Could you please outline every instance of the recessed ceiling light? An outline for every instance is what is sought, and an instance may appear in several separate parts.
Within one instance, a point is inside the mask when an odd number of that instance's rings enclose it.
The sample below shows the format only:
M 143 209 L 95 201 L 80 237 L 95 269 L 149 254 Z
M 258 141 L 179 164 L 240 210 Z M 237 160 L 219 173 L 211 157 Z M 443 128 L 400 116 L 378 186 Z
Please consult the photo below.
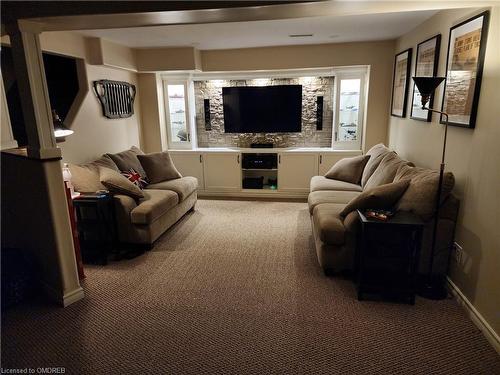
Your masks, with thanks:
M 294 38 L 307 37 L 311 37 L 315 34 L 289 34 L 289 37 Z
M 334 39 L 332 38 L 337 38 L 340 36 L 336 34 L 333 35 L 330 35 L 329 38 Z

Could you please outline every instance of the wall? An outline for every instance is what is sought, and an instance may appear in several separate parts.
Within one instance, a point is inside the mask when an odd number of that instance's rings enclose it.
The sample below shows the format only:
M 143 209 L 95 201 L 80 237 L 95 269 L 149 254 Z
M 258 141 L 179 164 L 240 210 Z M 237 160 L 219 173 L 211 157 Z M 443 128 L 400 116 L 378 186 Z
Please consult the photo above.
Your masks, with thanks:
M 141 119 L 143 139 L 143 151 L 149 153 L 162 151 L 162 144 L 167 144 L 166 137 L 166 127 L 164 117 L 162 87 L 162 82 L 159 76 L 153 73 L 142 73 L 138 75 L 139 77 L 139 90 L 141 93 L 141 103 L 143 108 L 147 106 L 147 110 L 141 110 Z
M 335 66 L 370 65 L 369 90 L 363 144 L 365 150 L 378 143 L 387 143 L 387 127 L 390 102 L 390 92 L 392 77 L 392 67 L 394 56 L 394 41 L 382 41 L 380 42 L 367 42 L 270 47 L 226 50 L 209 50 L 201 51 L 202 65 L 202 71 L 234 71 L 317 68 Z
M 453 172 L 456 178 L 455 192 L 462 201 L 456 233 L 456 240 L 463 248 L 463 255 L 461 263 L 451 262 L 450 277 L 499 335 L 500 333 L 500 315 L 499 311 L 500 291 L 500 274 L 498 270 L 500 263 L 500 232 L 497 227 L 500 220 L 500 168 L 498 164 L 500 160 L 500 96 L 497 91 L 500 85 L 500 7 L 496 6 L 492 8 L 476 127 L 472 129 L 450 127 L 448 133 L 446 160 L 446 169 Z M 444 131 L 443 125 L 438 124 L 438 116 L 434 115 L 432 124 L 408 119 L 390 118 L 389 145 L 404 157 L 421 166 L 438 169 L 440 161 Z M 449 30 L 451 26 L 481 12 L 481 10 L 459 10 L 442 11 L 397 41 L 396 53 L 410 47 L 415 49 L 418 43 L 438 33 L 442 34 L 441 50 L 439 64 L 438 75 L 444 77 Z M 440 108 L 443 85 L 436 91 L 435 108 Z M 409 99 L 407 109 L 409 114 L 411 103 Z
M 264 143 L 269 142 L 273 143 L 278 147 L 331 147 L 332 139 L 334 77 L 307 77 L 307 79 L 302 78 L 272 79 L 263 81 L 262 79 L 217 81 L 198 81 L 194 83 L 195 100 L 198 147 L 219 147 L 224 146 L 235 147 L 250 147 L 251 143 Z M 244 133 L 238 134 L 224 133 L 224 121 L 222 97 L 222 88 L 229 86 L 257 86 L 288 85 L 302 85 L 302 131 L 297 133 Z M 316 130 L 316 98 L 320 95 L 324 97 L 323 118 L 323 127 L 322 131 Z M 204 99 L 210 99 L 211 125 L 211 130 L 205 130 L 204 111 Z
M 134 105 L 135 114 L 128 118 L 120 119 L 109 119 L 103 116 L 99 101 L 93 93 L 92 84 L 94 80 L 105 79 L 125 81 L 138 86 L 137 74 L 131 71 L 99 65 L 92 65 L 88 63 L 91 52 L 86 38 L 74 33 L 64 32 L 50 32 L 41 34 L 41 41 L 42 49 L 51 52 L 82 58 L 86 60 L 87 83 L 89 88 L 80 108 L 76 114 L 70 127 L 75 133 L 67 138 L 66 141 L 58 144 L 61 149 L 64 161 L 76 163 L 87 162 L 99 157 L 105 152 L 117 152 L 127 149 L 133 145 L 141 146 L 141 133 L 140 93 L 138 89 Z M 119 65 L 117 60 L 121 54 L 109 54 L 112 64 Z M 129 66 L 130 62 L 124 61 L 124 65 Z M 122 48 L 119 53 L 125 53 Z

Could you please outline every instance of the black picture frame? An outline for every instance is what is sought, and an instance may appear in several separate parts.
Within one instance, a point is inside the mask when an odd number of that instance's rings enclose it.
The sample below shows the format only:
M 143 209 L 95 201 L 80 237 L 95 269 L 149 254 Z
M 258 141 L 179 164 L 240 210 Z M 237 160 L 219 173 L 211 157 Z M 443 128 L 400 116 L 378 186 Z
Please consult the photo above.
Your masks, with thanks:
M 437 75 L 441 40 L 441 34 L 438 34 L 421 42 L 417 45 L 415 67 L 414 71 L 416 76 L 422 76 L 433 77 Z M 432 112 L 427 110 L 422 110 L 420 105 L 421 101 L 421 96 L 415 84 L 413 82 L 412 99 L 410 118 L 415 120 L 427 122 L 431 122 L 432 118 Z M 419 68 L 419 64 L 423 64 L 420 60 L 420 49 L 427 44 L 427 46 L 432 45 L 433 50 L 434 56 L 432 57 L 433 61 L 432 71 L 428 73 L 423 73 Z M 428 107 L 433 108 L 434 92 L 430 98 Z M 425 112 L 425 115 L 421 116 L 418 112 Z
M 485 11 L 450 28 L 447 54 L 446 71 L 446 79 L 442 99 L 441 110 L 449 115 L 448 125 L 467 128 L 474 128 L 475 126 L 483 71 L 490 12 Z M 449 101 L 447 101 L 448 94 L 457 83 L 463 86 L 463 82 L 472 82 L 472 79 L 463 78 L 464 72 L 470 71 L 474 72 L 474 70 L 453 70 L 449 68 L 455 64 L 459 65 L 460 60 L 456 60 L 455 49 L 455 43 L 460 43 L 453 41 L 453 55 L 450 62 L 450 49 L 452 46 L 452 40 L 456 39 L 456 33 L 463 32 L 477 23 L 481 18 L 481 34 L 479 40 L 479 47 L 475 49 L 475 43 L 474 36 L 470 36 L 472 44 L 469 49 L 465 49 L 470 45 L 465 45 L 464 49 L 459 51 L 460 52 L 473 49 L 477 51 L 477 58 L 474 65 L 475 71 L 475 78 L 473 72 L 470 76 L 474 77 L 474 82 L 469 84 L 467 88 L 467 97 L 461 102 L 465 102 L 464 108 L 465 114 L 456 113 L 456 109 L 450 109 Z M 461 36 L 475 32 L 480 29 L 476 29 L 457 36 Z M 468 118 L 468 121 L 456 121 L 461 117 Z M 440 123 L 444 125 L 444 117 L 442 114 L 440 118 Z M 470 114 L 467 113 L 470 102 Z M 469 93 L 473 87 L 473 94 Z M 470 65 L 469 59 L 465 62 Z M 468 38 L 464 42 L 469 43 Z M 457 72 L 454 76 L 451 72 Z
M 410 48 L 396 54 L 394 62 L 393 81 L 391 99 L 391 116 L 403 118 L 406 117 L 406 112 L 409 83 L 412 54 L 412 48 Z M 404 84 L 404 88 L 395 93 L 397 87 L 396 82 Z M 397 107 L 395 112 L 395 103 L 402 104 L 401 108 Z M 404 63 L 400 64 L 397 62 L 406 60 L 405 66 Z M 402 76 L 404 72 L 405 77 Z

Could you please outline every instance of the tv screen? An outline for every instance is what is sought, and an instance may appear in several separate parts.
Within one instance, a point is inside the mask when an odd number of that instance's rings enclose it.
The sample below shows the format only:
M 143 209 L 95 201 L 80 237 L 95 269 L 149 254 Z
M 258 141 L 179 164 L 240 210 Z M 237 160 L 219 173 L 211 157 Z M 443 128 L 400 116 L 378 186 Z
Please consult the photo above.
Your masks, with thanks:
M 277 85 L 275 86 L 253 87 L 246 86 L 244 87 L 225 87 L 222 89 L 223 101 L 224 125 L 226 133 L 263 133 L 286 132 L 301 132 L 302 104 L 302 85 Z

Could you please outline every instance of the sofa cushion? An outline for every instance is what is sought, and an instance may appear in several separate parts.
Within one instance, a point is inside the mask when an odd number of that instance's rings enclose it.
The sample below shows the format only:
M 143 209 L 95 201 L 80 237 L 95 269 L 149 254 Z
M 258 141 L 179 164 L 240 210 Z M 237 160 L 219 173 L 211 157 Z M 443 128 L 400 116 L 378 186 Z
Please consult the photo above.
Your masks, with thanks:
M 395 207 L 399 210 L 414 212 L 426 221 L 430 220 L 434 214 L 439 180 L 439 171 L 423 168 L 407 166 L 402 166 L 396 174 L 395 181 L 399 181 L 407 179 L 410 180 L 408 188 L 397 203 Z M 446 172 L 443 176 L 443 183 L 441 197 L 441 203 L 445 200 L 450 193 L 454 186 L 455 180 L 452 172 Z
M 372 147 L 365 155 L 370 156 L 370 158 L 367 162 L 363 171 L 361 179 L 361 185 L 364 187 L 366 183 L 375 170 L 378 166 L 386 154 L 391 151 L 384 145 L 381 143 Z
M 133 198 L 138 199 L 144 197 L 142 190 L 131 182 L 125 177 L 118 172 L 114 170 L 107 168 L 103 167 L 99 167 L 100 182 L 109 190 L 114 193 L 122 194 L 130 196 Z
M 370 157 L 365 155 L 356 156 L 348 158 L 344 158 L 335 163 L 331 168 L 325 175 L 326 178 L 347 182 L 349 183 L 360 184 L 363 171 L 367 162 Z
M 183 177 L 179 172 L 174 165 L 168 152 L 161 152 L 144 155 L 136 155 L 143 168 L 147 176 L 150 183 L 156 183 L 161 182 L 166 180 L 170 180 L 175 179 Z
M 131 149 L 119 153 L 113 154 L 105 154 L 110 157 L 116 165 L 120 171 L 130 171 L 128 170 L 133 169 L 137 172 L 143 177 L 147 177 L 146 173 L 143 168 L 136 155 L 141 155 L 145 154 L 138 148 L 132 145 Z
M 411 163 L 401 158 L 394 152 L 391 152 L 386 154 L 376 169 L 363 187 L 364 190 L 368 190 L 381 185 L 387 184 L 393 182 L 395 176 L 398 170 L 402 165 L 407 165 Z
M 398 201 L 409 185 L 409 180 L 404 180 L 396 182 L 382 185 L 366 190 L 350 201 L 340 214 L 343 217 L 348 215 L 349 213 L 358 209 L 390 209 Z
M 310 192 L 319 191 L 335 190 L 338 191 L 356 191 L 361 192 L 363 188 L 359 185 L 337 180 L 329 179 L 323 176 L 313 176 L 310 183 Z
M 157 183 L 148 185 L 147 189 L 171 190 L 177 193 L 179 197 L 179 201 L 182 201 L 188 197 L 192 193 L 197 190 L 198 182 L 196 178 L 191 176 L 187 176 L 172 180 L 164 181 Z
M 308 197 L 308 202 L 309 210 L 311 214 L 316 206 L 320 204 L 327 203 L 339 203 L 346 204 L 362 193 L 351 191 L 316 191 L 310 193 Z
M 166 190 L 161 190 L 149 189 L 144 191 L 144 197 L 140 200 L 138 205 L 130 213 L 132 223 L 137 224 L 149 224 L 153 222 L 168 211 L 177 205 L 179 201 L 178 195 L 174 191 Z
M 103 155 L 102 157 L 90 163 L 80 165 L 68 163 L 71 174 L 71 182 L 75 190 L 79 192 L 88 193 L 106 189 L 104 185 L 101 184 L 99 174 L 99 167 L 105 167 L 113 170 L 118 171 L 117 167 L 111 159 L 107 155 Z
M 340 216 L 340 213 L 345 205 L 343 204 L 328 203 L 326 204 L 321 204 L 316 206 L 313 211 L 313 223 L 321 241 L 330 245 L 343 245 L 345 242 L 345 228 L 343 224 L 343 220 Z

